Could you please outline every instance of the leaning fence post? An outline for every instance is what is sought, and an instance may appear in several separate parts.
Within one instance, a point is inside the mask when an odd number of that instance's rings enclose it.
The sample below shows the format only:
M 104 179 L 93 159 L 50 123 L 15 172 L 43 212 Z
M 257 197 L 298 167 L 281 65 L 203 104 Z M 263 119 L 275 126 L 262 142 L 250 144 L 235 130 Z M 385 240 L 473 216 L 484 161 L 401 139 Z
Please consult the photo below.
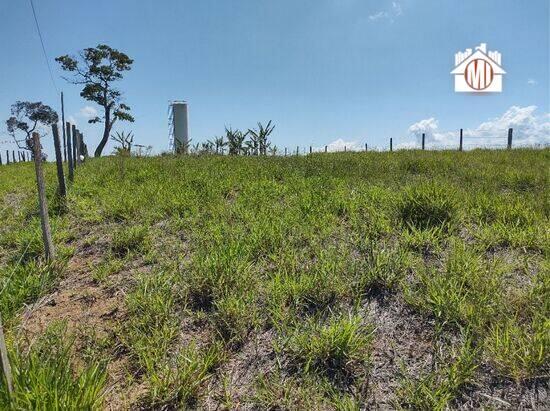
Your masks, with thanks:
M 463 151 L 463 129 L 460 129 L 460 136 L 459 147 L 459 151 Z
M 42 167 L 42 155 L 39 134 L 35 132 L 32 134 L 33 140 L 33 149 L 35 168 L 39 202 L 41 222 L 44 246 L 45 250 L 45 256 L 47 260 L 51 260 L 55 259 L 55 252 L 50 229 L 45 185 Z
M 67 145 L 67 149 L 68 169 L 68 175 L 69 181 L 73 182 L 74 176 L 73 160 L 72 155 L 72 145 L 71 130 L 71 126 L 69 122 L 66 122 Z
M 62 198 L 66 198 L 66 189 L 64 176 L 63 165 L 63 159 L 62 155 L 58 129 L 57 124 L 52 124 L 52 131 L 54 142 L 55 153 L 56 159 L 57 173 L 59 188 L 59 194 Z
M 0 316 L 0 357 L 1 359 L 3 372 L 5 377 L 9 395 L 11 396 L 13 392 L 13 381 L 10 363 L 9 364 L 9 359 L 3 329 L 2 321 Z
M 422 143 L 421 141 L 422 146 L 422 150 L 425 150 L 425 133 L 422 133 Z
M 393 140 L 394 139 L 390 138 L 390 152 L 394 151 L 393 150 Z
M 509 128 L 508 130 L 508 134 L 507 149 L 511 149 L 512 148 L 512 144 L 513 128 Z

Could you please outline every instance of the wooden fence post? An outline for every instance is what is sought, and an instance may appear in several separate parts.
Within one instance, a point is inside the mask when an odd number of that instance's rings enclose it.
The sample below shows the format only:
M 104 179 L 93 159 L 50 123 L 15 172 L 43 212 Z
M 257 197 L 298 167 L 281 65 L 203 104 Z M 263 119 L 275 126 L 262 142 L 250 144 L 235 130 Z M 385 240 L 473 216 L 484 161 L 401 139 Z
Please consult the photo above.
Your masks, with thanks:
M 325 153 L 329 152 L 328 151 L 328 147 L 326 144 L 324 149 Z
M 13 163 L 16 163 L 17 162 L 15 156 L 15 150 L 12 150 L 12 155 Z
M 344 152 L 347 152 L 347 148 L 348 147 L 344 146 Z
M 39 134 L 35 132 L 32 134 L 33 140 L 33 148 L 35 168 L 39 202 L 41 222 L 45 254 L 46 260 L 51 260 L 55 259 L 55 251 L 52 239 L 49 222 L 48 210 L 45 185 L 42 167 L 42 154 Z
M 511 128 L 508 129 L 508 134 L 507 149 L 511 149 L 512 147 L 513 129 Z
M 365 144 L 365 152 L 369 151 L 368 150 L 368 146 L 366 142 Z
M 463 129 L 460 129 L 460 136 L 459 147 L 459 151 L 463 151 Z
M 425 150 L 425 133 L 422 133 L 422 143 L 421 141 L 422 146 L 422 150 Z
M 309 153 L 312 154 L 312 146 L 310 146 L 309 149 Z
M 393 150 L 393 140 L 394 139 L 390 138 L 390 152 L 394 151 Z
M 64 176 L 63 165 L 63 159 L 61 150 L 61 146 L 59 136 L 58 128 L 57 124 L 52 124 L 52 131 L 54 142 L 55 153 L 56 159 L 57 173 L 59 189 L 59 194 L 62 198 L 66 198 L 66 188 Z
M 67 161 L 67 146 L 65 126 L 64 105 L 64 99 L 63 92 L 61 92 L 61 103 L 62 123 L 62 127 L 61 125 L 62 130 L 63 144 L 63 149 L 64 161 Z
M 1 359 L 3 372 L 5 377 L 9 395 L 11 396 L 13 392 L 13 381 L 10 363 L 9 364 L 9 359 L 3 329 L 2 321 L 0 316 L 0 357 Z
M 0 152 L 0 165 L 3 165 L 2 161 L 2 157 Z
M 73 123 L 72 128 L 72 154 L 73 168 L 76 169 L 77 165 L 76 157 L 77 143 L 77 130 L 75 125 Z
M 82 161 L 80 159 L 80 155 L 82 152 L 81 142 L 82 140 L 82 134 L 80 134 L 80 130 L 77 129 L 76 132 L 76 162 L 78 165 L 82 164 Z
M 72 154 L 72 145 L 71 130 L 71 126 L 69 122 L 66 122 L 67 145 L 67 149 L 68 169 L 68 177 L 71 182 L 74 180 L 74 172 Z
M 285 147 L 285 153 L 284 155 L 286 158 L 287 154 L 287 147 Z
M 299 155 L 299 146 L 297 146 L 296 155 Z
M 9 154 L 9 150 L 6 150 L 6 164 L 9 165 L 10 163 Z

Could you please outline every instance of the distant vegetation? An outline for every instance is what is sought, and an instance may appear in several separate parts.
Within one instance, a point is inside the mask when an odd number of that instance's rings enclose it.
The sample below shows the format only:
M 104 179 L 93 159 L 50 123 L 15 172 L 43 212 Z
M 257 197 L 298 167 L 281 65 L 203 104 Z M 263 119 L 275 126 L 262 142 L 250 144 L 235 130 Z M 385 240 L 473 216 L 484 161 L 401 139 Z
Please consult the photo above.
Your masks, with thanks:
M 225 129 L 225 137 L 216 137 L 201 143 L 196 143 L 190 146 L 190 152 L 194 154 L 218 154 L 241 155 L 249 155 L 256 156 L 258 155 L 277 154 L 277 147 L 273 145 L 269 138 L 276 126 L 270 120 L 265 126 L 258 121 L 256 129 L 249 129 L 245 132 L 230 127 Z
M 119 409 L 354 409 L 369 408 L 445 409 L 452 408 L 544 408 L 548 401 L 543 387 L 549 374 L 550 312 L 548 167 L 550 150 L 415 151 L 321 154 L 288 157 L 268 156 L 271 123 L 246 133 L 228 128 L 224 140 L 214 140 L 204 150 L 210 153 L 224 151 L 232 156 L 170 156 L 139 158 L 121 156 L 92 159 L 78 168 L 68 192 L 67 207 L 57 207 L 54 165 L 45 164 L 53 234 L 60 258 L 55 264 L 44 264 L 31 164 L 23 163 L 0 167 L 0 309 L 16 374 L 14 398 L 9 399 L 4 383 L 0 388 L 1 409 L 88 409 L 105 407 Z

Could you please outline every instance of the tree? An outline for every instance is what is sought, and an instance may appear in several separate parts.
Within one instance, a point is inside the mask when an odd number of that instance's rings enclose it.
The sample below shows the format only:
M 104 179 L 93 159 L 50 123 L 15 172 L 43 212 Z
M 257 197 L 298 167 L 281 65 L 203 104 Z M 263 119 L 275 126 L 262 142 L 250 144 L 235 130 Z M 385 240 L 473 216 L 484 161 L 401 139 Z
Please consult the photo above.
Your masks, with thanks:
M 120 147 L 115 148 L 117 154 L 126 155 L 130 156 L 134 137 L 132 132 L 127 133 L 123 132 L 122 133 L 116 132 L 114 136 L 113 134 L 110 138 L 114 141 L 120 144 Z
M 13 137 L 15 142 L 20 149 L 29 150 L 33 158 L 33 144 L 32 133 L 36 131 L 38 126 L 50 126 L 58 122 L 58 115 L 52 108 L 40 102 L 26 102 L 18 101 L 11 106 L 11 116 L 6 122 L 8 133 Z M 24 140 L 17 139 L 17 132 L 24 132 Z M 23 141 L 26 143 L 23 147 L 19 143 Z
M 275 125 L 271 125 L 272 121 L 270 120 L 265 127 L 258 121 L 258 129 L 249 129 L 248 132 L 250 135 L 250 146 L 254 151 L 253 153 L 257 156 L 259 148 L 259 155 L 267 155 L 267 150 L 271 144 L 268 140 L 269 135 L 274 131 Z
M 239 130 L 233 130 L 230 126 L 230 128 L 225 127 L 227 143 L 229 150 L 229 155 L 238 155 L 244 152 L 245 148 L 243 144 L 246 137 L 248 133 L 244 133 Z
M 223 154 L 225 146 L 227 146 L 227 142 L 225 141 L 223 136 L 221 137 L 215 137 L 214 140 L 215 150 L 216 154 Z
M 78 59 L 67 55 L 58 57 L 54 59 L 61 64 L 62 69 L 73 74 L 73 79 L 64 78 L 70 83 L 84 85 L 80 94 L 84 99 L 94 102 L 103 108 L 103 116 L 90 119 L 89 123 L 95 123 L 104 122 L 103 136 L 93 155 L 99 157 L 108 141 L 113 125 L 117 120 L 133 122 L 134 118 L 129 113 L 130 107 L 122 102 L 122 93 L 117 89 L 113 87 L 113 83 L 123 78 L 123 72 L 130 70 L 133 63 L 132 59 L 125 54 L 104 44 L 101 44 L 94 48 L 87 48 L 79 52 Z

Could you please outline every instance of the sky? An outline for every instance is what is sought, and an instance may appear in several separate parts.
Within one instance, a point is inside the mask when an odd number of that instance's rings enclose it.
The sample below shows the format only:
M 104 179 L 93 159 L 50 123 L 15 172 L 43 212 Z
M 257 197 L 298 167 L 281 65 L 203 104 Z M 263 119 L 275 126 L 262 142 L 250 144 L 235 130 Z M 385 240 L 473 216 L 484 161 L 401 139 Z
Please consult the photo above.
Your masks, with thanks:
M 517 1 L 507 0 L 463 1 L 417 0 L 376 1 L 354 0 L 181 0 L 145 1 L 115 0 L 78 1 L 58 0 L 33 0 L 53 78 L 52 82 L 28 0 L 0 0 L 0 57 L 0 154 L 13 147 L 3 125 L 10 114 L 10 106 L 17 100 L 42 101 L 60 112 L 59 91 L 65 92 L 65 118 L 77 123 L 92 151 L 102 135 L 102 125 L 86 124 L 100 107 L 79 97 L 80 87 L 66 82 L 55 58 L 103 43 L 124 52 L 134 59 L 133 69 L 117 84 L 136 119 L 134 123 L 117 123 L 116 131 L 134 131 L 136 144 L 152 145 L 156 153 L 169 150 L 168 110 L 169 100 L 186 100 L 189 104 L 189 132 L 193 144 L 223 134 L 225 125 L 245 130 L 271 120 L 277 125 L 271 139 L 279 147 L 321 147 L 357 149 L 368 143 L 371 148 L 387 149 L 392 136 L 395 147 L 417 147 L 421 133 L 426 132 L 428 147 L 455 147 L 458 143 L 458 129 L 463 128 L 467 147 L 505 144 L 507 127 L 514 127 L 514 141 L 520 144 L 550 144 L 549 2 L 545 0 Z M 486 94 L 454 93 L 454 54 L 482 43 L 501 53 L 504 71 L 503 93 Z M 51 143 L 45 139 L 45 151 L 52 153 Z M 108 144 L 106 154 L 112 151 L 113 143 Z

